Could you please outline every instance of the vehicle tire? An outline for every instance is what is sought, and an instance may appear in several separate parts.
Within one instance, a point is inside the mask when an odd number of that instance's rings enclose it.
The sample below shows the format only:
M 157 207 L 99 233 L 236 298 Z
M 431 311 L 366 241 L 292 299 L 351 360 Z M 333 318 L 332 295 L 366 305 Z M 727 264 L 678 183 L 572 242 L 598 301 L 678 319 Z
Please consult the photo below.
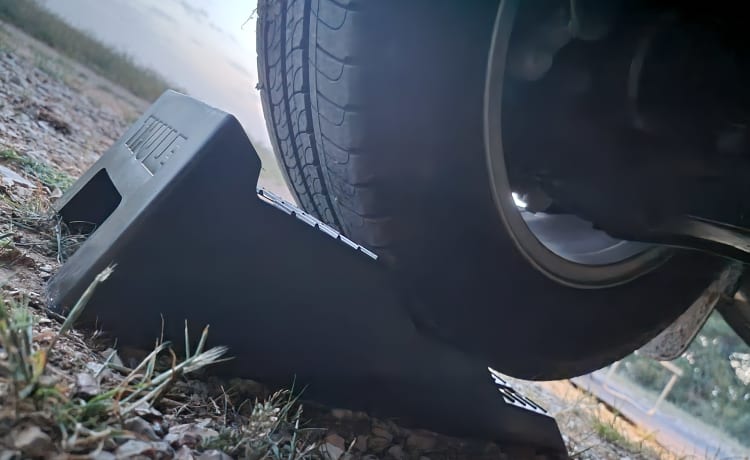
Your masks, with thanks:
M 635 350 L 667 326 L 695 300 L 723 265 L 713 257 L 686 251 L 676 252 L 663 266 L 629 283 L 605 289 L 576 289 L 554 282 L 529 264 L 507 233 L 495 209 L 484 156 L 482 108 L 486 65 L 497 3 L 432 0 L 266 0 L 260 0 L 257 36 L 259 78 L 264 111 L 277 159 L 300 206 L 385 258 L 399 275 L 398 279 L 420 292 L 421 304 L 412 307 L 416 324 L 430 334 L 487 359 L 488 364 L 502 372 L 523 378 L 546 379 L 569 377 L 594 370 Z

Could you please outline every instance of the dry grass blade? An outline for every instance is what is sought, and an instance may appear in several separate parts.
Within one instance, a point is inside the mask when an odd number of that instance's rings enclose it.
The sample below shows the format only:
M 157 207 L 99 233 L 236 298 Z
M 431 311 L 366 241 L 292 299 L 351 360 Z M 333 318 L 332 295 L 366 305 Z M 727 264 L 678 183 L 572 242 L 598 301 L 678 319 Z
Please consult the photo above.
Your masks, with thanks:
M 218 437 L 207 442 L 203 447 L 219 449 L 235 457 L 246 458 L 285 460 L 297 460 L 327 458 L 321 455 L 318 430 L 302 428 L 302 407 L 298 402 L 299 395 L 295 395 L 289 390 L 281 390 L 262 401 L 255 401 L 251 412 L 244 420 L 238 421 L 239 429 L 225 429 Z
M 190 357 L 191 353 L 190 353 L 189 332 L 187 320 L 185 320 L 185 329 L 184 333 L 185 341 L 185 357 L 186 359 Z
M 142 380 L 146 380 L 149 373 L 147 368 L 152 361 L 163 351 L 171 346 L 171 343 L 167 341 L 159 344 L 133 369 L 130 372 L 122 382 L 117 386 L 118 394 L 124 393 L 129 387 L 132 382 L 140 377 Z M 143 377 L 139 373 L 145 369 L 147 369 Z
M 60 337 L 65 335 L 79 317 L 99 284 L 107 279 L 112 272 L 112 267 L 109 267 L 95 277 L 94 281 L 89 285 L 64 322 L 57 334 L 53 336 L 48 347 L 35 349 L 33 342 L 33 317 L 26 305 L 10 305 L 0 299 L 0 343 L 8 356 L 8 365 L 10 372 L 12 385 L 16 390 L 16 397 L 21 400 L 30 396 L 36 391 L 38 382 L 46 367 L 49 354 L 55 347 Z
M 26 396 L 37 372 L 35 362 L 32 333 L 33 318 L 25 305 L 8 304 L 0 298 L 0 344 L 5 353 L 7 364 L 3 365 L 2 373 L 8 376 L 12 385 L 17 391 Z
M 59 333 L 54 337 L 49 346 L 50 351 L 53 348 L 60 336 L 64 335 L 72 328 L 73 324 L 77 321 L 90 300 L 99 284 L 100 284 L 109 278 L 114 271 L 116 265 L 112 265 L 107 267 L 99 273 L 89 285 L 70 311 L 60 329 Z
M 121 400 L 121 414 L 126 414 L 145 404 L 153 405 L 161 396 L 165 394 L 168 390 L 180 376 L 225 360 L 222 358 L 228 350 L 226 347 L 219 346 L 203 351 L 207 338 L 209 328 L 205 327 L 194 354 L 190 355 L 180 363 L 176 365 L 176 358 L 171 350 L 172 356 L 172 364 L 171 368 L 157 375 L 153 375 L 156 356 L 167 347 L 168 343 L 157 344 L 154 350 L 135 368 L 118 388 L 120 392 L 130 391 L 129 395 Z M 146 374 L 140 378 L 140 382 L 134 385 L 129 384 L 137 377 L 139 370 L 146 368 Z M 185 329 L 186 353 L 189 353 L 189 343 L 187 323 Z

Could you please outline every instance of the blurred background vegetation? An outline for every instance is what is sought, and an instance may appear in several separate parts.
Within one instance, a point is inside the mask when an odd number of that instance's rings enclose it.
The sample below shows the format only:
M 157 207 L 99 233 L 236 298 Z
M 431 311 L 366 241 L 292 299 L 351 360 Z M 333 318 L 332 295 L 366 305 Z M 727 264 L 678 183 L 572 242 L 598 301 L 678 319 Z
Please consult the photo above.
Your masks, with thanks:
M 57 16 L 44 8 L 34 0 L 0 0 L 0 19 L 13 25 L 61 53 L 88 66 L 95 72 L 127 89 L 135 95 L 149 101 L 154 100 L 170 86 L 165 80 L 154 72 L 138 65 L 128 56 L 104 45 L 87 34 L 70 26 Z
M 666 399 L 674 405 L 735 438 L 745 445 L 750 446 L 750 348 L 732 330 L 717 312 L 714 312 L 686 352 L 678 359 L 673 362 L 683 370 L 684 376 L 678 380 Z M 654 397 L 660 393 L 672 374 L 657 362 L 649 358 L 634 354 L 624 359 L 617 373 L 654 393 Z

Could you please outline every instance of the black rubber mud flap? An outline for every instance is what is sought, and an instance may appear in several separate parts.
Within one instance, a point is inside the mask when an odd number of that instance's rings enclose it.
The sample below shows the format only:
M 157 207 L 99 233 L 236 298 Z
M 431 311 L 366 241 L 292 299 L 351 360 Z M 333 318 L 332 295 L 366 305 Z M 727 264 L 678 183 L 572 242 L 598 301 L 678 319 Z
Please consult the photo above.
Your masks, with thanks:
M 555 422 L 538 405 L 512 391 L 510 386 L 489 373 L 485 363 L 424 335 L 414 325 L 404 296 L 376 256 L 290 204 L 255 188 L 260 170 L 260 161 L 236 118 L 183 95 L 167 91 L 56 204 L 61 216 L 71 227 L 82 221 L 96 224 L 96 229 L 47 286 L 50 307 L 63 314 L 72 306 L 95 276 L 109 264 L 118 264 L 112 276 L 97 289 L 82 318 L 114 334 L 121 344 L 149 348 L 161 332 L 161 316 L 165 319 L 164 337 L 181 344 L 186 319 L 196 332 L 210 323 L 209 342 L 229 347 L 233 359 L 214 371 L 285 386 L 295 380 L 308 387 L 303 397 L 342 407 L 363 410 L 441 432 L 533 447 L 535 451 L 565 457 L 565 449 Z

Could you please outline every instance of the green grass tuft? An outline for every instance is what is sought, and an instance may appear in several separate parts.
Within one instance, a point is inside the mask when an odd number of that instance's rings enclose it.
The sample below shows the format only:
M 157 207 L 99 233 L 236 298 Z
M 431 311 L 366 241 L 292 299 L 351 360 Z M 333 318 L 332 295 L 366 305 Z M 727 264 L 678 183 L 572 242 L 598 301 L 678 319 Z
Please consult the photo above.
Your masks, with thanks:
M 596 414 L 591 417 L 591 424 L 594 431 L 601 440 L 609 444 L 618 446 L 623 449 L 631 453 L 648 458 L 661 458 L 661 455 L 647 447 L 646 443 L 650 436 L 645 437 L 639 440 L 633 440 L 621 431 L 621 424 L 624 423 L 620 419 L 619 413 L 615 412 L 611 414 Z
M 626 448 L 630 448 L 630 441 L 619 431 L 615 425 L 617 418 L 615 415 L 611 421 L 605 421 L 599 418 L 592 418 L 592 425 L 597 435 L 603 440 L 609 443 L 619 445 Z
M 7 149 L 5 150 L 0 150 L 0 160 L 15 164 L 28 174 L 34 177 L 46 186 L 53 188 L 58 188 L 63 191 L 70 187 L 74 183 L 74 179 L 69 175 L 56 169 L 49 165 L 35 160 L 27 156 L 18 154 L 15 150 Z
M 235 457 L 242 458 L 260 458 L 274 460 L 309 460 L 327 458 L 320 453 L 320 443 L 315 440 L 318 430 L 301 428 L 302 407 L 298 402 L 299 394 L 295 396 L 292 390 L 280 390 L 264 401 L 256 401 L 249 416 L 239 424 L 238 428 L 226 428 L 220 432 L 218 437 L 207 440 L 202 447 L 206 449 L 219 449 Z
M 3 397 L 12 403 L 11 407 L 20 408 L 25 402 L 40 417 L 50 413 L 58 430 L 63 449 L 67 452 L 78 452 L 91 450 L 103 439 L 122 431 L 121 422 L 124 417 L 138 408 L 154 407 L 180 377 L 221 361 L 227 347 L 214 347 L 204 351 L 208 330 L 206 326 L 197 346 L 191 356 L 178 363 L 168 342 L 157 342 L 156 349 L 116 385 L 101 389 L 99 393 L 88 399 L 65 393 L 60 387 L 46 383 L 41 378 L 45 372 L 49 356 L 79 317 L 97 286 L 105 281 L 114 270 L 111 266 L 97 275 L 70 312 L 62 325 L 46 347 L 34 343 L 34 318 L 27 305 L 5 302 L 0 296 L 0 350 L 4 351 L 0 359 L 0 381 L 6 384 L 11 391 Z M 158 354 L 169 351 L 172 359 L 171 366 L 163 370 L 157 370 L 154 365 Z

